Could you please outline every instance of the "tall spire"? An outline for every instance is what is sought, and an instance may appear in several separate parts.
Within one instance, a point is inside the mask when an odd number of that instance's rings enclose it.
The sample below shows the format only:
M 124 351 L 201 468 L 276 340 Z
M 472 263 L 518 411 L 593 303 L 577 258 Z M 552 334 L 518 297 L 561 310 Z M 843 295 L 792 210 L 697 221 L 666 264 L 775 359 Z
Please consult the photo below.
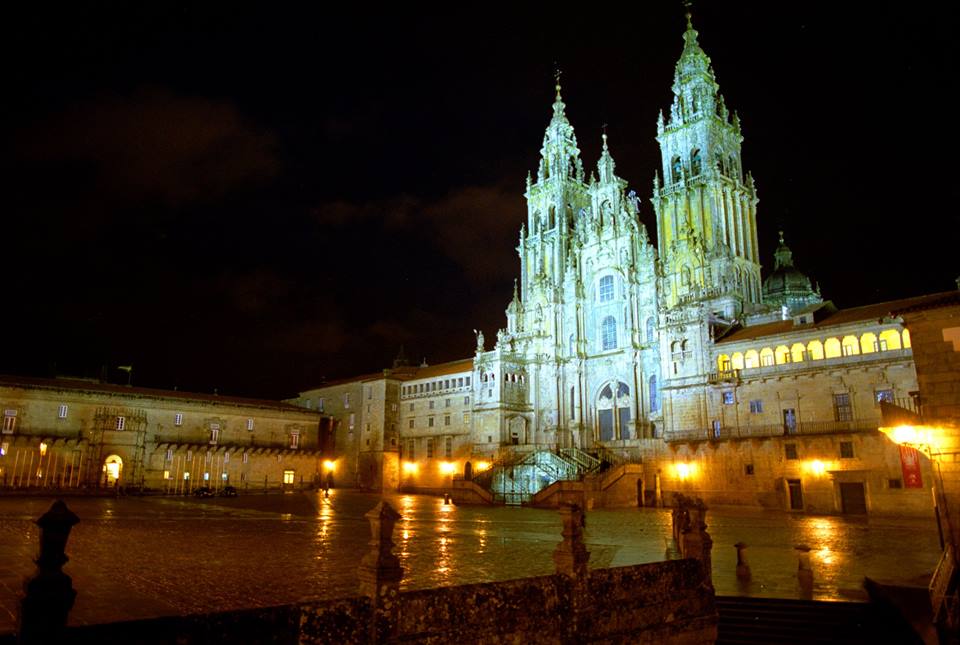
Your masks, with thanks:
M 782 267 L 793 267 L 792 252 L 786 244 L 784 237 L 784 231 L 778 231 L 779 239 L 779 245 L 775 252 L 775 263 L 774 270 L 780 269 Z
M 579 181 L 583 181 L 583 172 L 579 149 L 574 131 L 565 114 L 565 105 L 562 99 L 560 79 L 561 73 L 558 68 L 554 74 L 556 95 L 553 105 L 553 114 L 544 136 L 543 146 L 541 152 L 542 157 L 537 179 L 538 183 L 546 179 L 560 176 L 575 179 Z
M 555 85 L 555 89 L 556 93 L 555 97 L 555 101 L 553 105 L 553 120 L 559 120 L 564 123 L 568 123 L 565 113 L 565 105 L 563 102 L 561 94 L 561 85 L 560 80 L 562 72 L 558 66 L 554 71 Z
M 607 141 L 608 137 L 605 131 L 602 136 L 602 151 L 597 166 L 600 183 L 609 183 L 615 181 L 615 162 L 610 154 Z

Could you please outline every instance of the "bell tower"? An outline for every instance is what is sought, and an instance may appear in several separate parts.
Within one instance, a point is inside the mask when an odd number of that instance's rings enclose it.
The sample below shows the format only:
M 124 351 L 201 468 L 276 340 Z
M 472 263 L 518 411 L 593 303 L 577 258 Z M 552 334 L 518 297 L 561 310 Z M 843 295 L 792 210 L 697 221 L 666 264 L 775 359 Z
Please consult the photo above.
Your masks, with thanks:
M 666 308 L 698 302 L 726 318 L 733 318 L 761 303 L 761 283 L 756 222 L 757 195 L 751 174 L 744 172 L 741 159 L 742 138 L 738 116 L 729 112 L 719 89 L 709 58 L 700 47 L 688 7 L 683 51 L 676 65 L 673 87 L 674 98 L 667 119 L 661 111 L 657 126 L 657 139 L 661 147 L 662 173 L 655 176 L 652 201 L 656 212 L 659 253 L 662 265 L 661 291 Z

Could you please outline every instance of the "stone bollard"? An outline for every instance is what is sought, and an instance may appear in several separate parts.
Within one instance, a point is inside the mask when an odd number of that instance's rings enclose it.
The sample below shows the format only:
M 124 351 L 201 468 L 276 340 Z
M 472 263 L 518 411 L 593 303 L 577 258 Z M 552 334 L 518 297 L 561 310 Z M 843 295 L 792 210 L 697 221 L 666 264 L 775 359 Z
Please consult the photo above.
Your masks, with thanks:
M 563 539 L 554 552 L 553 557 L 556 567 L 556 572 L 579 580 L 587 575 L 587 564 L 590 556 L 583 541 L 583 528 L 585 524 L 585 516 L 581 506 L 574 503 L 565 502 L 560 504 L 560 509 L 563 525 L 562 535 Z
M 403 576 L 403 571 L 398 559 L 392 552 L 393 545 L 392 536 L 395 524 L 401 517 L 388 502 L 382 501 L 365 515 L 370 524 L 372 537 L 369 543 L 370 549 L 361 561 L 359 569 L 360 592 L 370 600 L 372 609 L 372 618 L 369 628 L 369 643 L 387 642 L 396 629 L 398 618 L 398 606 L 399 584 Z
M 678 542 L 678 546 L 682 557 L 699 560 L 705 574 L 706 584 L 712 587 L 712 538 L 706 530 L 707 526 L 705 521 L 707 508 L 700 498 L 690 499 L 679 495 L 679 500 L 682 506 L 681 522 L 685 522 L 685 526 L 681 526 L 682 533 Z
M 65 549 L 72 527 L 79 522 L 79 518 L 69 510 L 63 500 L 57 500 L 45 514 L 34 522 L 40 527 L 40 551 L 36 560 L 37 570 L 33 578 L 26 580 L 24 584 L 25 596 L 21 602 L 18 630 L 20 644 L 36 644 L 59 643 L 63 641 L 68 614 L 74 603 L 77 592 L 72 588 L 72 579 L 61 569 L 68 560 Z
M 810 555 L 811 547 L 801 544 L 794 547 L 798 554 L 798 567 L 797 576 L 803 598 L 807 598 L 812 596 L 813 582 L 813 573 L 810 560 Z
M 746 560 L 745 555 L 746 544 L 742 542 L 739 542 L 733 545 L 737 551 L 736 577 L 740 580 L 745 581 L 749 581 L 752 576 L 749 565 Z

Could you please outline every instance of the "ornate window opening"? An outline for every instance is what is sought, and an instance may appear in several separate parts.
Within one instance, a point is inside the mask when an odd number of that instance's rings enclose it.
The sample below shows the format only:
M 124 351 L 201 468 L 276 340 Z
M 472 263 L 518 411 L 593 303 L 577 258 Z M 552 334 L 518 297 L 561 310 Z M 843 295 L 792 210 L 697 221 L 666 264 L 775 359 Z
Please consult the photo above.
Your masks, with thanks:
M 608 275 L 601 278 L 599 282 L 599 296 L 598 298 L 600 302 L 608 302 L 614 300 L 614 281 L 613 276 Z
M 691 153 L 691 175 L 694 176 L 700 175 L 702 171 L 702 163 L 701 152 L 698 148 Z
M 656 412 L 660 410 L 660 400 L 658 388 L 658 381 L 656 375 L 652 375 L 649 380 L 649 392 L 650 412 Z
M 682 177 L 682 167 L 681 160 L 679 156 L 674 156 L 671 162 L 671 172 L 672 182 L 675 183 L 680 182 Z
M 614 316 L 608 316 L 603 319 L 601 326 L 601 345 L 603 350 L 609 350 L 617 348 L 617 337 L 616 322 Z

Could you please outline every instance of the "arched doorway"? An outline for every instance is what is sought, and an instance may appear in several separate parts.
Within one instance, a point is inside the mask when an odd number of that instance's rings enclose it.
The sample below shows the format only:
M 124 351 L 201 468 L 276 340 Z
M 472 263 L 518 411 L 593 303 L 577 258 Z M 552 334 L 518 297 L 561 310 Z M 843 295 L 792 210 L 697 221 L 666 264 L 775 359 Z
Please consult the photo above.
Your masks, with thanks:
M 103 465 L 104 481 L 106 486 L 115 486 L 120 480 L 123 467 L 122 459 L 118 455 L 114 454 L 107 457 Z
M 624 382 L 615 381 L 609 383 L 602 388 L 598 397 L 597 404 L 599 431 L 599 441 L 610 441 L 618 439 L 630 439 L 629 424 L 631 420 L 630 389 Z

